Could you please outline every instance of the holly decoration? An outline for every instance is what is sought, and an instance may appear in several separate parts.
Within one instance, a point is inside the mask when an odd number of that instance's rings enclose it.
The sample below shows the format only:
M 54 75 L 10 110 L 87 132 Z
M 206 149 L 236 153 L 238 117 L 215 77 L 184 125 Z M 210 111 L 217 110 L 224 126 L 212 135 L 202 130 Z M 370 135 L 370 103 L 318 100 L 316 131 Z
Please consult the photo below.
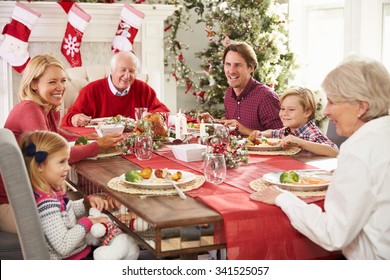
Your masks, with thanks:
M 205 132 L 209 135 L 204 139 L 202 139 L 207 146 L 206 153 L 211 153 L 224 154 L 226 164 L 227 168 L 235 168 L 244 165 L 248 165 L 248 151 L 246 146 L 245 141 L 240 141 L 242 137 L 238 134 L 238 130 L 237 128 L 231 131 L 226 127 L 221 128 L 221 126 L 207 126 L 207 131 Z

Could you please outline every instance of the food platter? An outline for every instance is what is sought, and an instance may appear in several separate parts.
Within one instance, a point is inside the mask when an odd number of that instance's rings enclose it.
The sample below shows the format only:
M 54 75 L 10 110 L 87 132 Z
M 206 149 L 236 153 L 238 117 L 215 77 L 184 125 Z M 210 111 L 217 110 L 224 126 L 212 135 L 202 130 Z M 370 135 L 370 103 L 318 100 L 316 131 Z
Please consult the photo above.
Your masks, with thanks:
M 322 190 L 327 189 L 331 179 L 332 173 L 327 171 L 319 170 L 293 170 L 300 176 L 300 181 L 296 183 L 280 183 L 280 175 L 285 171 L 280 171 L 269 173 L 263 175 L 263 180 L 269 183 L 277 185 L 281 188 L 286 190 L 297 191 L 318 191 Z
M 273 145 L 272 145 L 265 143 L 260 143 L 262 144 L 254 145 L 247 145 L 247 149 L 250 151 L 278 151 L 283 149 L 283 148 L 280 144 L 280 143 Z M 268 138 L 267 141 L 271 143 L 281 142 L 280 141 L 280 139 L 274 138 Z
M 126 183 L 126 184 L 142 188 L 153 189 L 169 189 L 174 188 L 172 184 L 161 178 L 157 178 L 154 174 L 154 169 L 152 175 L 149 179 L 143 179 L 142 181 L 138 182 L 130 182 L 125 179 L 125 174 L 120 175 L 119 178 L 122 182 Z M 168 170 L 170 174 L 173 174 L 179 171 L 182 173 L 182 177 L 179 181 L 175 181 L 175 184 L 179 186 L 185 184 L 189 183 L 196 180 L 196 177 L 194 173 L 178 170 Z

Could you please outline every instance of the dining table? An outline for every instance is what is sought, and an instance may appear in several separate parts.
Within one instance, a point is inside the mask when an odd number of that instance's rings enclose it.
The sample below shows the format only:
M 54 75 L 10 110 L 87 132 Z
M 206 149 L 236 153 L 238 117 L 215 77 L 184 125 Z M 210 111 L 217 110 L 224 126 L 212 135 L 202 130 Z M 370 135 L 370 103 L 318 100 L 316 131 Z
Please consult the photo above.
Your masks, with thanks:
M 331 171 L 336 168 L 337 159 L 315 155 L 304 150 L 289 154 L 277 153 L 249 153 L 248 163 L 235 168 L 228 169 L 223 183 L 217 184 L 204 180 L 203 161 L 187 162 L 176 159 L 169 144 L 165 144 L 161 149 L 155 150 L 150 160 L 138 160 L 133 153 L 82 160 L 72 164 L 67 180 L 69 184 L 84 194 L 101 193 L 116 200 L 120 206 L 108 213 L 119 225 L 122 229 L 135 238 L 142 248 L 151 252 L 158 258 L 180 257 L 182 259 L 197 259 L 198 255 L 212 251 L 227 253 L 218 255 L 231 260 L 290 260 L 339 259 L 342 254 L 338 251 L 330 252 L 317 245 L 294 228 L 285 214 L 279 207 L 267 204 L 251 199 L 250 195 L 258 190 L 269 186 L 261 177 L 266 174 L 286 170 L 312 170 Z M 180 198 L 173 188 L 166 190 L 144 190 L 125 183 L 121 178 L 126 172 L 146 168 L 178 170 L 193 173 L 197 177 L 193 184 L 183 188 L 187 199 Z M 295 194 L 308 203 L 314 203 L 323 209 L 326 189 L 315 192 L 299 192 Z M 141 230 L 137 230 L 122 219 L 124 215 L 140 218 L 145 225 Z M 83 135 L 91 131 L 84 128 L 63 128 Z

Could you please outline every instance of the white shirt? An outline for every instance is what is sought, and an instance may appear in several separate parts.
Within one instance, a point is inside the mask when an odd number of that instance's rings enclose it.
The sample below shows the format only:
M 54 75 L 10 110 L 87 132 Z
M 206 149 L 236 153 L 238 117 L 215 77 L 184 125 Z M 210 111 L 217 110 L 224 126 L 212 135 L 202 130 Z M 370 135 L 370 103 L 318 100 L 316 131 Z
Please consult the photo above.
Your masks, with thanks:
M 366 123 L 342 144 L 338 158 L 337 168 L 334 173 L 325 200 L 325 213 L 315 204 L 307 204 L 290 193 L 285 192 L 277 197 L 275 202 L 287 215 L 295 228 L 314 242 L 330 251 L 341 250 L 347 259 L 390 259 L 390 115 Z
M 107 78 L 108 79 L 109 87 L 111 91 L 113 94 L 114 95 L 119 96 L 123 96 L 127 95 L 130 89 L 130 86 L 121 92 L 117 90 L 112 81 L 112 78 L 110 74 Z

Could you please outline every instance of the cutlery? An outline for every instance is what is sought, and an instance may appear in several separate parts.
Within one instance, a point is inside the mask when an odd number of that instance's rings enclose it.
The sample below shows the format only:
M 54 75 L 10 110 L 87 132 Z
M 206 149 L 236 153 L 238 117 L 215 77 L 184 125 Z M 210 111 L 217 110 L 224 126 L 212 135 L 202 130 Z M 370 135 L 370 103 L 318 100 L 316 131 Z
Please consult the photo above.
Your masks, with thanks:
M 176 191 L 180 197 L 180 198 L 185 199 L 186 199 L 186 195 L 184 193 L 174 182 L 171 178 L 171 174 L 168 172 L 167 172 L 164 177 L 165 181 L 172 184 L 174 187 Z

